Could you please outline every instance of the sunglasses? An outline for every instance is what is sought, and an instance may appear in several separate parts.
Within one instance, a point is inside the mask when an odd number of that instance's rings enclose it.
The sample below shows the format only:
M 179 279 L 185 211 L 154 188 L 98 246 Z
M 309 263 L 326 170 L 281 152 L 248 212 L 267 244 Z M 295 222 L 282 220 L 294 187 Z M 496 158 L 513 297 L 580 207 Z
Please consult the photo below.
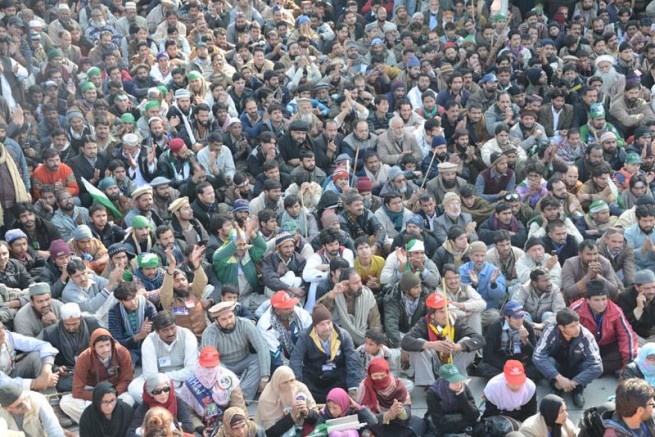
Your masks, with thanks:
M 152 395 L 159 395 L 163 393 L 168 393 L 172 390 L 171 389 L 170 387 L 165 387 L 161 389 L 156 389 L 152 391 Z
M 506 201 L 515 200 L 519 200 L 520 198 L 518 194 L 516 193 L 509 193 L 511 194 L 506 194 L 504 198 Z

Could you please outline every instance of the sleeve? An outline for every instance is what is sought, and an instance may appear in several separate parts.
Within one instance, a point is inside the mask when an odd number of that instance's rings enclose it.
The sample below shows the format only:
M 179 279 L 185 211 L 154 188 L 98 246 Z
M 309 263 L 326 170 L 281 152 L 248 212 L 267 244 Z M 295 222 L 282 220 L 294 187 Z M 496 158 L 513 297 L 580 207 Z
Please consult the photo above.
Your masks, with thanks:
M 105 302 L 109 296 L 109 292 L 103 288 L 99 293 L 92 298 L 87 300 L 83 300 L 79 294 L 75 294 L 69 289 L 65 289 L 63 293 L 63 299 L 62 299 L 64 303 L 73 302 L 78 303 L 82 312 L 95 313 Z
M 260 374 L 262 377 L 266 376 L 270 376 L 270 356 L 269 349 L 255 326 L 249 321 L 243 319 L 242 321 L 245 327 L 247 336 L 250 343 L 254 348 L 256 350 L 260 367 Z
M 400 310 L 399 305 L 400 299 L 396 299 L 385 300 L 384 310 L 384 330 L 389 338 L 392 347 L 395 348 L 399 347 L 402 338 L 399 330 L 400 316 Z
M 346 362 L 346 382 L 349 390 L 353 388 L 357 388 L 360 382 L 364 377 L 364 371 L 360 363 L 356 357 L 353 341 L 351 337 L 344 329 L 341 330 L 342 336 L 342 352 L 345 356 Z
M 307 348 L 307 342 L 309 341 L 309 337 L 308 333 L 303 333 L 305 334 L 301 335 L 296 343 L 293 351 L 291 355 L 289 363 L 289 367 L 293 370 L 295 376 L 298 381 L 302 381 L 303 373 L 302 371 L 303 367 L 303 363 L 305 356 Z
M 538 343 L 536 348 L 533 353 L 532 360 L 533 364 L 546 379 L 550 380 L 556 377 L 560 373 L 548 359 L 550 354 L 549 343 L 554 342 L 556 334 L 555 330 L 558 328 L 554 325 L 549 325 L 544 331 L 541 338 Z
M 497 323 L 492 323 L 485 333 L 485 346 L 483 350 L 483 361 L 499 369 L 502 369 L 504 365 L 504 361 L 500 356 L 502 353 L 499 342 L 501 332 L 500 329 L 501 325 Z
M 52 407 L 45 398 L 39 398 L 38 402 L 39 406 L 39 419 L 43 428 L 46 437 L 64 437 L 64 432 Z
M 400 345 L 401 349 L 405 351 L 412 352 L 420 352 L 423 350 L 423 346 L 426 341 L 427 333 L 427 329 L 425 320 L 422 317 L 402 339 Z
M 193 417 L 189 408 L 187 404 L 178 397 L 177 402 L 178 407 L 177 416 L 177 420 L 182 426 L 183 431 L 186 433 L 193 433 L 195 428 L 193 421 Z
M 322 261 L 320 255 L 315 254 L 307 258 L 305 266 L 303 270 L 303 280 L 308 283 L 319 282 L 326 279 L 328 275 L 328 271 L 322 271 L 317 268 L 320 265 L 322 265 Z
M 129 384 L 134 378 L 134 369 L 132 363 L 131 355 L 127 349 L 119 345 L 116 345 L 116 350 L 118 357 L 119 363 L 121 370 L 120 369 L 121 374 L 120 375 L 118 384 L 116 386 L 119 395 L 126 392 Z
M 632 327 L 620 307 L 614 303 L 610 303 L 610 305 L 614 305 L 616 310 L 619 314 L 615 321 L 615 326 L 614 328 L 617 333 L 619 349 L 624 365 L 636 359 L 638 344 L 637 337 Z
M 85 379 L 90 369 L 89 368 L 91 364 L 90 361 L 89 350 L 87 349 L 80 356 L 75 365 L 73 379 L 72 394 L 74 398 L 88 401 L 92 401 L 92 391 L 85 390 L 86 383 Z
M 289 290 L 290 286 L 280 280 L 273 257 L 278 255 L 275 253 L 273 253 L 263 259 L 262 266 L 262 275 L 264 279 L 264 285 L 272 290 Z
M 170 310 L 174 304 L 173 291 L 173 276 L 168 274 L 168 270 L 164 270 L 164 279 L 162 285 L 160 289 L 160 298 L 163 310 Z
M 603 366 L 598 345 L 592 335 L 588 332 L 583 334 L 584 338 L 580 341 L 584 342 L 584 347 L 585 351 L 584 355 L 586 358 L 584 365 L 582 367 L 584 370 L 577 375 L 572 379 L 584 386 L 588 385 L 590 383 L 595 379 L 601 376 L 603 372 Z
M 119 305 L 121 305 L 120 302 L 110 309 L 108 316 L 108 328 L 113 338 L 119 342 L 120 344 L 129 349 L 137 349 L 137 343 L 134 341 L 134 337 L 127 335 L 123 328 L 123 323 Z

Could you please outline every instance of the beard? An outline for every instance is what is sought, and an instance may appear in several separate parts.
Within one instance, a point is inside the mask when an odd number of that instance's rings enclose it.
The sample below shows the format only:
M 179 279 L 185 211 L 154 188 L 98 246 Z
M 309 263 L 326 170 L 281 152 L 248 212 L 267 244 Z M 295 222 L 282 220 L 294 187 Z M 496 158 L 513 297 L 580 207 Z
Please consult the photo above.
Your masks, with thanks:
M 610 95 L 610 90 L 612 86 L 618 77 L 618 74 L 614 68 L 615 67 L 610 67 L 609 71 L 604 73 L 602 72 L 597 72 L 596 75 L 602 79 L 603 83 L 601 88 L 604 95 Z
M 174 294 L 178 297 L 183 298 L 181 299 L 186 299 L 188 298 L 190 294 L 188 288 L 186 289 L 178 288 L 174 288 Z
M 445 188 L 451 189 L 455 187 L 457 185 L 457 181 L 456 179 L 448 180 L 442 179 L 443 184 Z

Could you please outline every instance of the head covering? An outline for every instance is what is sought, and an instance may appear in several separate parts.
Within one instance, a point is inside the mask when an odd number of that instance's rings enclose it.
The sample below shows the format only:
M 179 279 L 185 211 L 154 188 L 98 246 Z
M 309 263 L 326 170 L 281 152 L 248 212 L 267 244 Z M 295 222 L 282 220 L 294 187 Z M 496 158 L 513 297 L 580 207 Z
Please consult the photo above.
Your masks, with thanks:
M 592 214 L 605 211 L 609 211 L 609 207 L 608 205 L 605 201 L 601 200 L 597 200 L 597 201 L 592 202 L 590 206 L 589 207 L 589 213 Z
M 98 185 L 98 187 L 101 191 L 105 191 L 106 189 L 111 187 L 113 186 L 117 186 L 117 183 L 114 177 L 106 177 L 102 179 Z
M 655 355 L 655 343 L 649 342 L 640 348 L 638 355 L 635 361 L 640 371 L 644 374 L 644 378 L 648 383 L 651 387 L 655 386 L 655 362 L 651 362 L 646 358 L 650 355 Z
M 73 231 L 72 235 L 74 240 L 79 241 L 79 240 L 92 239 L 93 235 L 89 226 L 82 224 L 83 225 L 78 225 L 76 229 Z
M 150 228 L 150 221 L 145 217 L 140 215 L 136 215 L 133 220 L 132 227 L 133 229 L 137 229 Z
M 404 292 L 408 292 L 415 287 L 420 286 L 421 282 L 417 275 L 412 272 L 407 271 L 402 273 L 399 283 L 400 290 Z
M 356 184 L 356 188 L 360 193 L 363 192 L 368 192 L 372 191 L 373 187 L 373 185 L 371 181 L 368 177 L 359 177 Z
M 193 80 L 200 79 L 203 77 L 201 73 L 195 70 L 194 70 L 187 73 L 187 77 L 189 80 Z M 205 46 L 204 43 L 203 46 Z
M 170 211 L 169 212 L 173 213 L 181 209 L 185 204 L 189 204 L 190 202 L 188 197 L 184 196 L 179 198 L 172 202 L 168 209 Z
M 71 255 L 71 251 L 65 240 L 62 239 L 52 240 L 50 247 L 50 258 L 54 260 L 56 258 L 60 256 L 67 255 Z
M 160 373 L 156 373 L 145 379 L 142 397 L 144 402 L 149 408 L 160 407 L 167 409 L 176 419 L 178 411 L 174 385 L 167 375 Z M 157 401 L 152 393 L 158 386 L 163 384 L 167 384 L 170 390 L 166 402 L 160 403 Z
M 539 411 L 547 426 L 552 430 L 550 435 L 553 437 L 561 437 L 561 427 L 562 425 L 555 423 L 559 415 L 559 412 L 564 402 L 562 398 L 553 394 L 547 394 L 541 401 L 539 407 Z
M 323 321 L 328 320 L 332 320 L 332 316 L 329 310 L 322 304 L 318 304 L 314 306 L 312 313 L 312 325 L 315 326 Z
M 521 385 L 525 383 L 527 378 L 525 374 L 524 366 L 520 361 L 516 360 L 510 360 L 506 361 L 503 369 L 503 373 L 507 382 L 507 383 Z
M 486 253 L 487 249 L 487 247 L 485 243 L 480 241 L 472 242 L 469 246 L 469 252 L 472 253 L 479 252 L 481 251 Z
M 110 245 L 108 249 L 108 254 L 110 258 L 119 253 L 125 252 L 130 258 L 134 257 L 134 254 L 130 246 L 126 244 L 122 243 L 115 243 L 111 245 Z
M 136 188 L 132 193 L 132 200 L 137 200 L 141 195 L 146 194 L 153 194 L 153 190 L 151 186 L 147 185 L 143 185 L 143 186 Z
M 442 202 L 444 206 L 454 201 L 461 202 L 460 198 L 456 193 L 452 192 L 447 192 L 444 196 Z
M 614 59 L 612 56 L 608 55 L 600 55 L 602 56 L 598 56 L 594 62 L 594 63 L 597 68 L 600 64 L 605 62 L 614 65 Z
M 232 301 L 222 301 L 209 308 L 209 313 L 214 317 L 218 316 L 221 313 L 225 311 L 233 311 L 236 307 L 236 302 Z
M 248 436 L 255 436 L 258 432 L 258 426 L 254 421 L 249 419 L 249 414 L 239 407 L 231 407 L 226 409 L 223 415 L 223 424 L 216 434 L 216 437 L 229 437 L 234 435 L 233 427 L 244 419 L 248 428 Z
M 8 231 L 7 231 L 5 235 L 5 241 L 10 244 L 19 239 L 23 238 L 27 239 L 27 235 L 20 229 L 12 229 Z
M 451 364 L 444 364 L 439 367 L 439 377 L 445 380 L 449 383 L 455 383 L 467 380 L 465 376 L 461 374 L 455 365 Z
M 442 162 L 444 163 L 439 163 L 437 166 L 439 172 L 450 171 L 456 171 L 457 169 L 457 164 L 456 164 L 449 162 Z
M 32 284 L 29 287 L 29 297 L 31 297 L 39 295 L 50 294 L 50 285 L 47 283 L 43 282 L 40 282 Z
M 446 304 L 446 300 L 443 294 L 435 291 L 428 296 L 426 300 L 426 307 L 430 309 L 438 309 L 443 308 Z
M 626 157 L 624 161 L 625 164 L 632 164 L 637 165 L 642 163 L 642 161 L 639 155 L 640 154 L 638 154 L 634 152 L 631 152 L 626 155 Z
M 80 308 L 78 304 L 74 302 L 64 303 L 60 308 L 60 320 L 67 320 L 73 318 L 81 318 L 81 312 Z
M 415 55 L 411 55 L 407 60 L 407 68 L 421 67 L 420 66 L 420 62 L 417 56 Z
M 411 224 L 418 227 L 422 229 L 424 228 L 424 223 L 423 218 L 421 215 L 417 214 L 413 214 L 407 222 L 406 225 L 410 225 Z
M 292 297 L 284 290 L 280 290 L 275 293 L 271 298 L 271 306 L 275 309 L 289 309 L 294 308 L 298 304 L 299 300 L 298 298 Z
M 157 255 L 153 253 L 142 253 L 137 256 L 137 264 L 140 269 L 149 268 L 155 268 L 159 266 L 159 259 Z
M 93 392 L 92 405 L 86 408 L 80 420 L 80 427 L 90 430 L 89 435 L 101 435 L 105 437 L 121 437 L 127 435 L 127 431 L 130 425 L 133 411 L 131 407 L 118 398 L 115 407 L 112 413 L 111 418 L 107 418 L 101 409 L 102 401 L 104 396 L 109 393 L 113 393 L 118 396 L 116 390 L 111 383 L 107 381 L 103 381 L 95 386 Z
M 201 349 L 199 356 L 198 361 L 199 366 L 206 368 L 211 368 L 216 367 L 220 364 L 219 353 L 217 349 L 213 346 L 206 346 Z
M 543 240 L 539 238 L 535 237 L 530 237 L 532 238 L 529 238 L 525 245 L 524 249 L 525 251 L 529 251 L 532 247 L 540 245 L 540 246 L 545 247 L 545 244 Z
M 298 381 L 288 384 L 282 384 L 291 379 L 295 379 L 293 371 L 287 366 L 280 366 L 274 372 L 269 383 L 262 392 L 260 396 L 254 421 L 265 429 L 269 429 L 284 415 L 286 410 L 292 407 L 296 399 L 301 397 L 305 398 L 309 409 L 315 408 L 316 404 L 310 391 L 305 384 Z
M 343 389 L 339 387 L 331 389 L 326 398 L 326 406 L 322 409 L 323 414 L 329 413 L 327 402 L 329 401 L 333 402 L 339 406 L 342 412 L 342 417 L 347 415 L 351 405 L 349 396 L 347 392 Z
M 601 280 L 594 279 L 587 282 L 586 285 L 585 297 L 590 298 L 596 296 L 606 296 L 607 292 L 605 288 L 605 281 Z
M 0 389 L 0 405 L 4 408 L 8 407 L 16 401 L 22 395 L 23 389 L 20 384 L 15 383 L 13 382 L 5 383 Z
M 514 300 L 510 300 L 503 306 L 503 316 L 519 319 L 517 318 L 523 318 L 525 315 L 522 304 Z
M 184 88 L 179 88 L 181 89 L 176 90 L 174 94 L 175 99 L 186 98 L 190 98 L 191 96 L 191 92 Z
M 493 73 L 488 73 L 484 75 L 480 82 L 481 83 L 498 82 L 498 80 L 497 76 Z
M 332 177 L 334 182 L 335 182 L 340 179 L 346 179 L 346 181 L 349 177 L 349 174 L 347 170 L 341 169 L 336 169 L 333 173 Z
M 598 103 L 594 103 L 590 105 L 589 114 L 588 114 L 591 119 L 604 118 L 605 116 L 605 111 L 602 104 Z
M 169 184 L 172 182 L 170 179 L 160 176 L 158 176 L 151 181 L 150 184 L 153 187 L 157 187 Z
M 425 250 L 424 242 L 420 240 L 416 239 L 412 239 L 406 244 L 406 248 L 407 252 L 411 253 L 412 252 L 424 252 Z
M 360 405 L 369 407 L 375 415 L 381 412 L 380 407 L 387 409 L 391 407 L 395 400 L 406 403 L 409 395 L 403 383 L 390 374 L 388 362 L 383 358 L 374 358 L 369 364 L 367 371 L 367 377 L 364 381 L 364 394 Z M 385 377 L 381 379 L 373 379 L 371 375 L 376 373 L 386 373 Z
M 607 131 L 603 133 L 600 138 L 600 142 L 602 143 L 606 141 L 615 140 L 617 139 L 616 135 L 612 132 L 611 131 Z
M 170 151 L 174 153 L 176 153 L 180 151 L 185 144 L 184 142 L 185 141 L 180 138 L 174 138 L 169 141 L 169 142 L 168 146 Z
M 634 280 L 634 284 L 637 285 L 641 285 L 646 283 L 655 282 L 655 274 L 652 270 L 648 269 L 643 269 L 645 270 L 640 270 L 636 272 Z

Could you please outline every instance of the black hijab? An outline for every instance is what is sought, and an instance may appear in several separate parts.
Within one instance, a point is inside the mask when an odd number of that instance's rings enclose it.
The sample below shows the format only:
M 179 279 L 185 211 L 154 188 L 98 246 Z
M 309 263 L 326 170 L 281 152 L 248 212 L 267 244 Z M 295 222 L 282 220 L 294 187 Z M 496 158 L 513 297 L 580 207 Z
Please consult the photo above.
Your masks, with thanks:
M 559 414 L 560 409 L 564 402 L 562 398 L 553 394 L 549 394 L 543 398 L 539 406 L 539 411 L 544 419 L 546 424 L 551 430 L 552 437 L 561 437 L 561 425 L 555 423 Z
M 111 383 L 107 382 L 101 382 L 94 388 L 92 404 L 85 409 L 80 420 L 80 435 L 87 437 L 123 437 L 127 435 L 127 431 L 132 420 L 133 409 L 118 398 L 115 407 L 112 413 L 112 417 L 109 420 L 102 412 L 101 408 L 103 396 L 111 392 L 117 396 L 119 395 Z

